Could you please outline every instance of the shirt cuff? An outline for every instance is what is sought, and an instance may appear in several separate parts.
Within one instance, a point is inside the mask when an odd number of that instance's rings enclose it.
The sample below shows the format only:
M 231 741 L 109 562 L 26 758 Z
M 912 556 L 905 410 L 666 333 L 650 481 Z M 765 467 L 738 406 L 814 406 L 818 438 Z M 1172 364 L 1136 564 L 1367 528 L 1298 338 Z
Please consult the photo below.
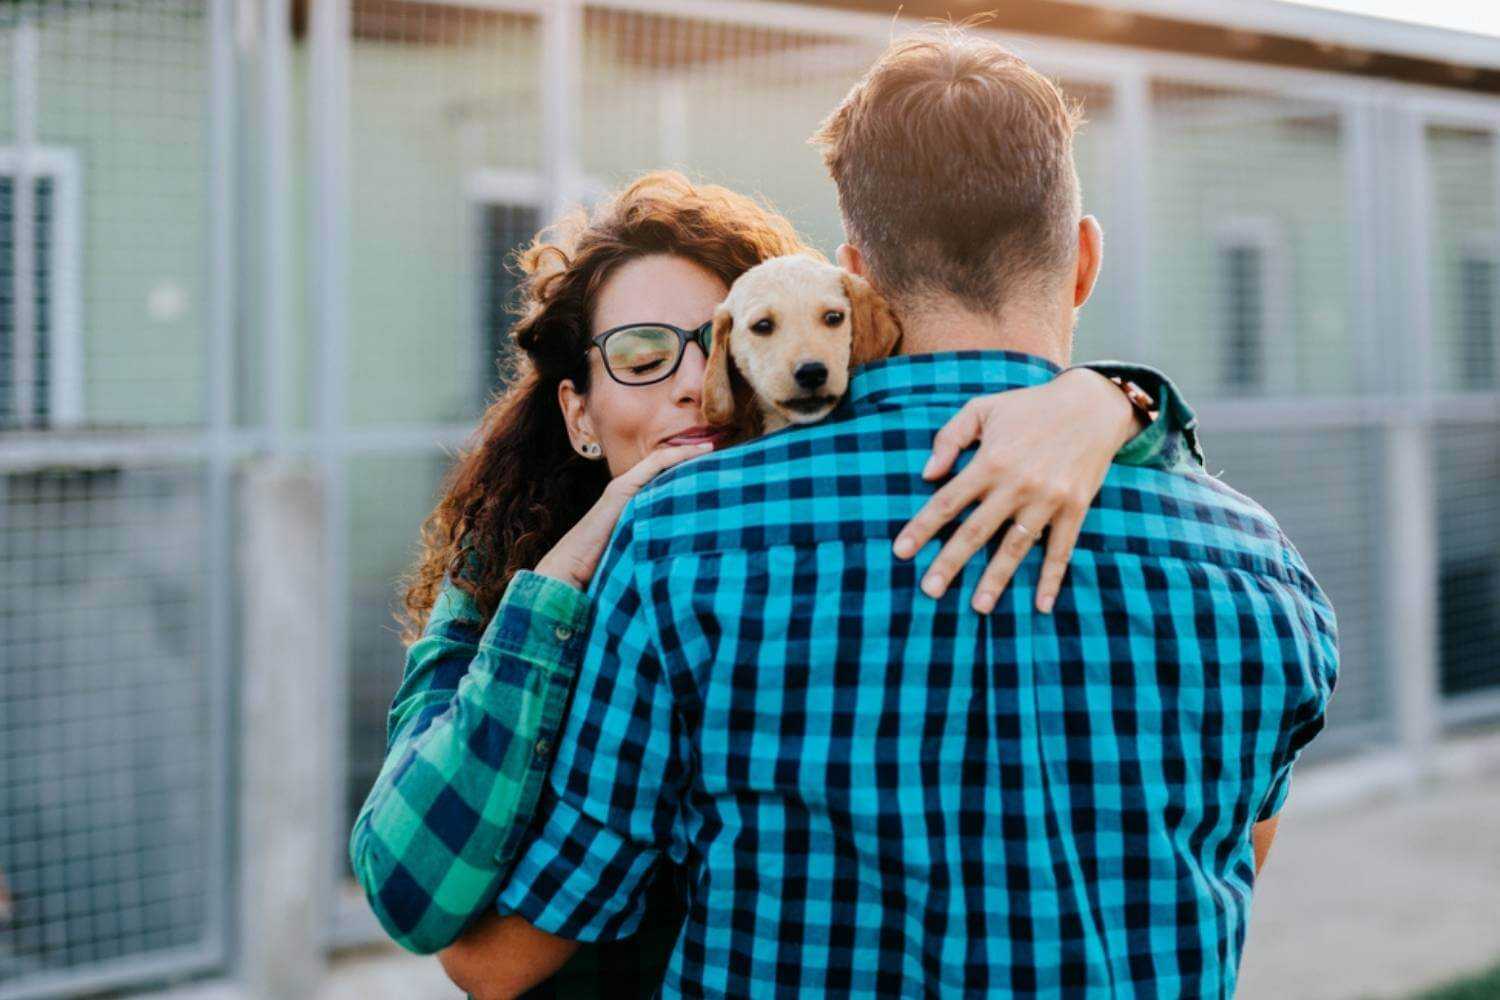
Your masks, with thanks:
M 565 668 L 570 675 L 574 672 L 585 643 L 592 601 L 585 592 L 549 576 L 523 569 L 513 575 L 494 614 L 480 639 L 481 647 L 488 646 L 516 655 L 535 665 L 552 669 Z
M 1263 804 L 1256 817 L 1255 823 L 1262 822 L 1273 817 L 1281 810 L 1289 792 L 1292 773 L 1292 766 L 1289 762 L 1284 769 L 1278 774 L 1267 794 Z
M 495 909 L 501 915 L 518 914 L 540 930 L 574 941 L 607 941 L 627 937 L 637 930 L 647 907 L 645 888 L 659 856 L 657 851 L 627 839 L 563 799 L 548 794 L 542 808 L 548 818 L 527 845 L 496 900 Z
M 472 597 L 453 583 L 451 577 L 445 576 L 429 613 L 424 634 L 430 634 L 450 622 L 459 621 L 482 625 L 483 619 Z
M 1205 460 L 1197 433 L 1198 419 L 1195 412 L 1165 373 L 1153 366 L 1110 359 L 1071 366 L 1071 368 L 1086 367 L 1108 377 L 1119 377 L 1127 381 L 1133 381 L 1153 397 L 1157 405 L 1157 418 L 1123 446 L 1113 460 L 1126 465 L 1143 465 L 1151 462 L 1162 454 L 1167 437 L 1174 431 L 1180 431 L 1191 453 L 1201 468 Z

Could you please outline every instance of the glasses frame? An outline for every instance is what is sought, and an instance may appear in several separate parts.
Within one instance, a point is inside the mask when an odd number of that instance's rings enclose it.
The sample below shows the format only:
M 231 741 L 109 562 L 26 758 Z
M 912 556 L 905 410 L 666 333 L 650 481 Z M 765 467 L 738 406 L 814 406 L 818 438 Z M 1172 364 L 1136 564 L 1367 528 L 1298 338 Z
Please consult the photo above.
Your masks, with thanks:
M 706 357 L 711 349 L 709 337 L 712 332 L 713 323 L 711 319 L 693 330 L 687 330 L 665 322 L 636 322 L 613 327 L 590 338 L 590 346 L 598 348 L 607 374 L 619 384 L 634 387 L 650 385 L 670 379 L 679 367 L 689 342 L 696 342 Z M 643 327 L 670 329 L 677 335 L 678 347 L 673 363 L 664 374 L 646 381 L 624 381 L 612 370 L 604 344 L 607 338 L 621 331 Z

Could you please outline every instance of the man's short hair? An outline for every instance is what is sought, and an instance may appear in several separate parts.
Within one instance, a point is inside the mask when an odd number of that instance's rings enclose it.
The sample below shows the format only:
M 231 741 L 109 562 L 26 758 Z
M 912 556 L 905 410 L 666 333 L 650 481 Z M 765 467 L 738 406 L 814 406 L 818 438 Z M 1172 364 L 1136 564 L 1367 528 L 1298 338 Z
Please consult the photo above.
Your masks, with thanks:
M 891 44 L 809 140 L 823 146 L 824 160 L 835 182 L 848 237 L 864 254 L 874 284 L 898 302 L 953 296 L 975 311 L 997 312 L 1016 288 L 1053 275 L 1074 259 L 1081 198 L 1071 142 L 1082 120 L 1080 110 L 1049 80 L 999 44 L 952 25 L 925 29 Z

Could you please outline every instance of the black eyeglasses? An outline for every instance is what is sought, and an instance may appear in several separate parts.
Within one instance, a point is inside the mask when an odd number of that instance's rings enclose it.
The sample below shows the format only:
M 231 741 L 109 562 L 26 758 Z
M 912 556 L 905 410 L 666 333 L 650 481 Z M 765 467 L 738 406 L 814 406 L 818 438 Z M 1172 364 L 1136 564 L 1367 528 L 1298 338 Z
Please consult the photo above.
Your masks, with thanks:
M 686 330 L 667 323 L 642 323 L 628 324 L 609 329 L 591 338 L 591 345 L 599 348 L 609 375 L 618 383 L 635 386 L 652 384 L 670 378 L 678 368 L 689 341 L 697 341 L 706 358 L 711 349 L 713 324 L 711 320 L 693 330 Z

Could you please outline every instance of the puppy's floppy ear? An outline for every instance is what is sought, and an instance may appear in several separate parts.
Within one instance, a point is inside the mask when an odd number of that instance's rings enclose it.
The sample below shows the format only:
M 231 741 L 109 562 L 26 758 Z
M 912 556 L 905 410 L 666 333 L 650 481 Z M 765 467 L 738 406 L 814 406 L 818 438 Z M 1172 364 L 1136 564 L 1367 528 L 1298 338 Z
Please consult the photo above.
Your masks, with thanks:
M 720 304 L 713 314 L 712 345 L 706 364 L 702 386 L 702 406 L 704 418 L 711 424 L 722 425 L 731 423 L 735 415 L 735 400 L 729 371 L 733 364 L 729 354 L 729 343 L 734 320 L 732 314 L 726 305 Z
M 899 322 L 883 297 L 863 278 L 845 270 L 842 274 L 843 287 L 850 304 L 850 317 L 852 325 L 850 368 L 890 356 L 899 346 L 901 335 Z

